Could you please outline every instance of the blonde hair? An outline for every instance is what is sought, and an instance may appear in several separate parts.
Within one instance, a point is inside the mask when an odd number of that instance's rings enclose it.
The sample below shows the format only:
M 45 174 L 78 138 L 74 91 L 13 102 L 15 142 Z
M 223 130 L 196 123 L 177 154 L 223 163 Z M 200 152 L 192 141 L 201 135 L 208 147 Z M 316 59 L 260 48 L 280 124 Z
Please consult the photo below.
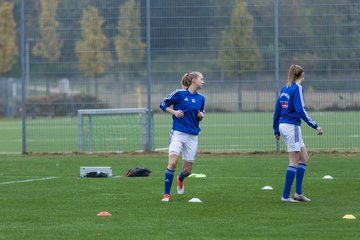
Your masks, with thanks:
M 288 79 L 287 86 L 290 87 L 292 83 L 299 79 L 302 75 L 304 71 L 304 70 L 301 66 L 293 64 L 292 64 L 289 69 L 288 74 Z
M 189 88 L 191 84 L 193 79 L 201 75 L 201 74 L 202 73 L 198 72 L 193 71 L 195 72 L 185 73 L 183 76 L 181 82 L 182 88 L 185 89 Z

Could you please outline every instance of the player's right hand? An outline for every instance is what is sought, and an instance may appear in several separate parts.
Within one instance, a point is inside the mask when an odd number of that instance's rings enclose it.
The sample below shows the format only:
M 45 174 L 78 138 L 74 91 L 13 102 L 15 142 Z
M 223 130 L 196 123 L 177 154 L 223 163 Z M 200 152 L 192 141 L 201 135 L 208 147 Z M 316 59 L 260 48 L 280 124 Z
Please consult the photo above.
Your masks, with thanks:
M 178 110 L 174 112 L 176 113 L 174 115 L 178 118 L 180 118 L 184 116 L 184 112 L 182 110 Z

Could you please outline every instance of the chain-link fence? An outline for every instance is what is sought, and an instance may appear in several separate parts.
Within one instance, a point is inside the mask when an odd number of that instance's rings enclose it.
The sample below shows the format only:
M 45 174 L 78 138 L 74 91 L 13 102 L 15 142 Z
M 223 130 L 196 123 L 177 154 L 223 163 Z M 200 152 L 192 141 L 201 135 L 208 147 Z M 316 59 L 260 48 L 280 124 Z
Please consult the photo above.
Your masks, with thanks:
M 307 126 L 303 127 L 305 142 L 309 149 L 329 151 L 338 150 L 358 150 L 360 146 L 360 79 L 360 5 L 357 1 L 267 0 L 242 1 L 238 0 L 182 0 L 114 0 L 106 1 L 84 0 L 36 0 L 24 2 L 24 36 L 22 58 L 24 74 L 22 80 L 25 87 L 26 119 L 23 151 L 48 152 L 77 151 L 77 109 L 125 108 L 151 108 L 153 113 L 154 149 L 166 149 L 171 128 L 171 116 L 160 111 L 159 101 L 180 86 L 180 80 L 184 73 L 195 70 L 203 73 L 207 86 L 200 91 L 206 96 L 206 117 L 201 124 L 202 130 L 199 141 L 199 151 L 274 151 L 276 144 L 273 139 L 272 116 L 275 100 L 279 90 L 287 82 L 287 72 L 290 64 L 295 63 L 304 67 L 306 74 L 304 97 L 308 112 L 325 131 L 324 137 L 316 137 L 314 131 Z M 137 136 L 122 136 L 108 140 L 119 145 L 119 152 L 123 149 L 124 139 Z M 16 109 L 21 109 L 21 85 L 18 80 Z M 21 114 L 17 111 L 3 114 L 10 116 Z

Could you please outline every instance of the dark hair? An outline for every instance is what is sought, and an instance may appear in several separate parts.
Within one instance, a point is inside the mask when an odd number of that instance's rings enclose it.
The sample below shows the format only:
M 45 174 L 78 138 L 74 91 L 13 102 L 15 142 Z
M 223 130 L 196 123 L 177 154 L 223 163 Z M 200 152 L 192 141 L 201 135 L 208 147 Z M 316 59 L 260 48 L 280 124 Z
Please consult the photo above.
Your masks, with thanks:
M 301 66 L 293 64 L 292 64 L 289 69 L 288 74 L 288 81 L 287 85 L 288 87 L 292 85 L 291 84 L 301 77 L 304 71 L 304 70 Z

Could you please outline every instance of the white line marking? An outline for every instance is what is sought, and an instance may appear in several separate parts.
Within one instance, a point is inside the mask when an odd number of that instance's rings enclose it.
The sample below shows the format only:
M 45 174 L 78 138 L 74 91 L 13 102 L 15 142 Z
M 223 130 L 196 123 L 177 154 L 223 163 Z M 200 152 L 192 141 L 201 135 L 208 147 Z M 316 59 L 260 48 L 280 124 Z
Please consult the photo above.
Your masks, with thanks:
M 54 179 L 59 177 L 56 177 L 52 176 L 54 177 L 49 177 L 37 179 L 29 179 L 16 181 L 4 182 L 0 183 L 0 185 L 7 185 L 9 184 L 24 183 L 28 182 L 41 181 L 49 180 Z
M 168 150 L 168 147 L 164 148 L 158 148 L 154 150 L 156 151 L 163 151 Z

